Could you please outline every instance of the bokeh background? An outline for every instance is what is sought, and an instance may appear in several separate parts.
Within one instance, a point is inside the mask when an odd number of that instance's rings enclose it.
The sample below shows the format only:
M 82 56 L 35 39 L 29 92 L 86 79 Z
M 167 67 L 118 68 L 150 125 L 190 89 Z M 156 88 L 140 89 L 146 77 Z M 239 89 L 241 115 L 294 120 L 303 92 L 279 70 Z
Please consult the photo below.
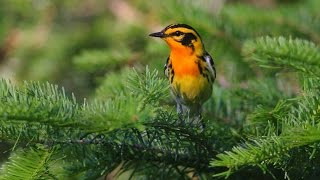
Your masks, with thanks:
M 217 76 L 212 97 L 204 106 L 203 110 L 205 119 L 211 122 L 206 134 L 200 135 L 215 151 L 207 156 L 196 156 L 204 159 L 205 163 L 196 164 L 193 168 L 202 172 L 209 178 L 217 172 L 224 172 L 220 169 L 212 171 L 210 163 L 217 153 L 223 153 L 238 145 L 241 147 L 252 139 L 263 140 L 267 139 L 267 145 L 257 148 L 262 158 L 248 163 L 240 151 L 240 158 L 244 163 L 237 166 L 238 161 L 228 166 L 223 163 L 222 168 L 229 167 L 233 171 L 240 171 L 233 178 L 245 179 L 248 175 L 255 177 L 277 178 L 286 176 L 312 178 L 320 173 L 313 168 L 318 166 L 319 152 L 316 146 L 305 148 L 295 144 L 287 148 L 279 145 L 279 149 L 294 149 L 288 153 L 278 154 L 279 159 L 275 160 L 267 155 L 272 150 L 264 151 L 275 136 L 282 138 L 283 134 L 294 134 L 291 128 L 305 127 L 285 120 L 288 114 L 293 112 L 285 102 L 296 102 L 295 107 L 299 107 L 303 88 L 305 79 L 294 71 L 300 71 L 308 74 L 308 68 L 317 75 L 319 63 L 317 62 L 320 42 L 320 0 L 163 0 L 159 1 L 129 0 L 0 0 L 0 77 L 6 79 L 18 87 L 23 86 L 24 81 L 48 82 L 63 87 L 68 97 L 76 97 L 78 104 L 70 103 L 74 109 L 62 109 L 60 113 L 74 112 L 68 120 L 72 122 L 79 120 L 79 126 L 71 123 L 70 128 L 78 128 L 80 133 L 88 122 L 90 132 L 100 132 L 101 125 L 110 126 L 104 137 L 117 139 L 120 135 L 110 135 L 108 131 L 134 121 L 158 118 L 152 108 L 162 108 L 168 117 L 175 111 L 173 99 L 167 97 L 155 106 L 151 103 L 146 105 L 147 109 L 143 114 L 138 110 L 135 100 L 128 87 L 128 78 L 132 77 L 133 68 L 144 71 L 146 66 L 152 71 L 159 70 L 158 76 L 164 80 L 163 67 L 169 53 L 169 48 L 159 39 L 150 38 L 148 34 L 161 30 L 166 26 L 173 23 L 183 23 L 191 25 L 199 32 L 207 50 L 214 59 L 217 71 Z M 77 176 L 68 175 L 63 177 L 81 177 L 84 173 L 91 177 L 106 176 L 123 161 L 114 154 L 105 152 L 105 147 L 90 147 L 87 153 L 100 161 L 92 161 L 99 169 L 93 173 L 95 169 L 91 163 L 85 164 L 86 157 L 72 164 L 79 156 L 69 149 L 70 156 L 66 161 L 67 167 L 79 167 Z M 94 107 L 87 109 L 81 106 L 85 99 L 86 103 L 96 100 L 104 101 L 108 103 L 119 102 L 119 107 L 129 107 L 108 120 L 110 112 Z M 46 105 L 39 114 L 45 114 L 43 119 L 39 118 L 39 122 L 31 118 L 19 119 L 33 127 L 45 125 L 65 128 L 64 119 L 57 115 L 57 122 L 47 123 Z M 7 161 L 12 149 L 15 145 L 15 137 L 6 137 L 0 140 L 0 159 L 2 163 Z M 127 150 L 129 162 L 139 162 L 142 153 Z M 187 148 L 195 142 L 191 140 L 181 144 L 179 138 L 171 134 L 178 147 Z M 115 140 L 115 147 L 127 147 L 127 141 Z M 48 99 L 32 98 L 35 102 L 42 101 L 51 105 Z M 148 159 L 140 164 L 135 164 L 128 169 L 149 163 Z M 158 169 L 154 165 L 149 173 L 155 175 Z M 5 116 L 3 123 L 15 127 Z M 26 110 L 23 105 L 18 107 L 15 113 Z M 58 132 L 63 140 L 65 134 L 60 129 L 51 134 Z M 165 141 L 164 147 L 170 146 L 175 143 Z M 87 171 L 82 169 L 81 165 L 93 168 Z M 169 165 L 177 163 L 168 157 Z M 163 172 L 167 172 L 165 162 L 162 167 Z M 55 112 L 50 112 L 48 116 L 56 117 Z M 266 169 L 268 164 L 271 169 L 269 175 Z M 158 129 L 149 124 L 151 131 Z M 268 37 L 255 41 L 256 37 Z M 125 125 L 122 133 L 128 133 Z M 241 170 L 243 164 L 250 167 Z M 151 152 L 149 157 L 158 157 Z M 63 103 L 69 101 L 61 97 Z M 177 162 L 180 167 L 185 162 Z M 143 168 L 136 170 L 145 173 Z M 310 160 L 308 154 L 315 158 Z M 280 129 L 285 126 L 289 130 Z M 220 176 L 229 177 L 225 173 Z M 259 165 L 266 162 L 266 166 Z M 300 165 L 306 168 L 301 170 Z M 3 102 L 9 97 L 5 96 Z
M 96 93 L 96 89 L 108 79 L 114 83 L 122 79 L 116 76 L 121 76 L 128 67 L 146 65 L 161 70 L 169 50 L 163 42 L 149 38 L 148 33 L 160 30 L 167 25 L 173 23 L 186 23 L 197 29 L 202 36 L 208 51 L 214 56 L 218 71 L 218 83 L 228 87 L 235 81 L 241 81 L 251 76 L 250 65 L 242 61 L 240 51 L 242 41 L 246 39 L 266 35 L 300 36 L 319 42 L 319 35 L 313 33 L 305 24 L 312 23 L 312 16 L 318 13 L 317 7 L 311 3 L 302 1 L 266 0 L 257 1 L 253 0 L 235 1 L 217 0 L 179 1 L 105 0 L 64 1 L 40 0 L 1 0 L 0 5 L 0 71 L 1 77 L 10 79 L 15 83 L 20 83 L 24 80 L 47 81 L 65 87 L 68 93 L 74 92 L 78 98 L 90 97 Z M 314 28 L 319 28 L 317 24 L 313 23 Z

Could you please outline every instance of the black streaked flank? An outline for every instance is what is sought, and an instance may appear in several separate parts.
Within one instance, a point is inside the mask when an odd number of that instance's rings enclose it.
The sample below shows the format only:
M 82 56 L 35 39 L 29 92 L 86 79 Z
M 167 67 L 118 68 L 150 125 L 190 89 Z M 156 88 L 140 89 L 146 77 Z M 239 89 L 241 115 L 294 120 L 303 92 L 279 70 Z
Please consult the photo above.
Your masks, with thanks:
M 211 64 L 208 64 L 205 58 L 205 56 L 207 56 L 211 57 L 208 52 L 204 52 L 204 54 L 200 56 L 198 55 L 197 57 L 202 61 L 212 68 L 213 69 L 213 73 L 212 75 L 208 74 L 205 75 L 204 77 L 205 77 L 212 82 L 214 82 L 216 77 L 216 70 L 214 64 L 214 62 L 212 58 L 209 59 L 209 63 Z M 207 68 L 209 67 L 205 67 L 205 72 L 209 72 L 211 71 Z
M 164 66 L 164 73 L 166 77 L 170 76 L 168 74 L 168 66 L 169 58 L 171 57 L 168 57 Z
M 201 65 L 200 61 L 197 61 L 198 68 L 201 75 L 206 78 L 208 82 L 211 82 L 211 80 L 208 74 L 204 72 L 208 72 L 208 69 L 205 67 L 204 66 L 205 71 L 203 71 L 203 67 Z
M 170 78 L 170 74 L 172 71 L 172 64 L 170 60 L 170 55 L 167 59 L 167 60 L 164 66 L 164 72 L 165 76 L 169 79 Z
M 215 66 L 212 67 L 214 71 L 214 77 L 211 79 L 213 79 L 212 82 L 214 82 L 216 77 L 216 71 Z
M 171 76 L 170 83 L 174 82 L 173 81 L 174 75 L 174 71 L 175 70 L 171 69 Z
M 199 56 L 199 55 L 196 56 L 204 62 L 206 62 L 205 57 L 204 59 L 204 55 Z
M 205 73 L 204 77 L 206 78 L 208 82 L 212 82 L 215 80 L 213 78 L 206 73 Z M 209 72 L 208 68 L 206 66 L 205 68 L 205 72 Z
M 196 63 L 198 66 L 199 71 L 201 75 L 205 75 L 203 73 L 203 70 L 200 62 L 198 60 Z

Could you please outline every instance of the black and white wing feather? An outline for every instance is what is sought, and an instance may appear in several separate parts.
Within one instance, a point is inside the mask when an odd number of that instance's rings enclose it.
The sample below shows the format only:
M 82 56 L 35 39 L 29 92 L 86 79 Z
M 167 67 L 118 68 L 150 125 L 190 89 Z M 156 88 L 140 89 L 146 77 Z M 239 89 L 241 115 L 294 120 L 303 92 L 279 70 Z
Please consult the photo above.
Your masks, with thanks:
M 207 65 L 208 69 L 210 73 L 210 76 L 212 80 L 213 83 L 216 78 L 216 70 L 214 64 L 213 58 L 211 57 L 209 53 L 205 52 L 205 55 L 204 53 L 203 57 Z

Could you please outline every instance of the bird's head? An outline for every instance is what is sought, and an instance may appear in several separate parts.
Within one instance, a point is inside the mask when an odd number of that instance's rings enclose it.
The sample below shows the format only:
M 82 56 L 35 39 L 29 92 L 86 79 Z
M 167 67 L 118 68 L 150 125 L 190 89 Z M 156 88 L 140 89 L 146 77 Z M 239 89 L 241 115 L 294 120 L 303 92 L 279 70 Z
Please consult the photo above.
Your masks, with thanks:
M 193 53 L 200 54 L 204 51 L 204 47 L 199 34 L 191 26 L 184 24 L 171 24 L 159 32 L 151 33 L 150 36 L 154 37 L 158 37 L 164 40 L 169 46 L 172 52 L 173 51 L 187 51 Z

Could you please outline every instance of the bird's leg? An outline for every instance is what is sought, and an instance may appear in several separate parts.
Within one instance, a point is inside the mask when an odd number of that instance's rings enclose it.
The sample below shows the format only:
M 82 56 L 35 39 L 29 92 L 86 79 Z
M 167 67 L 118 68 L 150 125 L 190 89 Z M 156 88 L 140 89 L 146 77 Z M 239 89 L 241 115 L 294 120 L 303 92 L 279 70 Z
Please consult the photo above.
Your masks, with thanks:
M 177 113 L 180 120 L 183 121 L 183 112 L 182 105 L 179 103 L 177 103 Z
M 202 107 L 201 104 L 197 104 L 195 105 L 190 108 L 190 112 L 189 114 L 191 122 L 190 123 L 195 126 L 198 127 L 203 130 L 205 126 L 205 124 L 202 117 L 201 112 Z
M 189 113 L 190 115 L 190 111 L 189 107 L 186 106 L 182 104 L 178 103 L 177 104 L 177 108 L 178 116 L 180 120 L 181 125 L 183 126 L 189 123 L 190 123 L 190 118 Z

